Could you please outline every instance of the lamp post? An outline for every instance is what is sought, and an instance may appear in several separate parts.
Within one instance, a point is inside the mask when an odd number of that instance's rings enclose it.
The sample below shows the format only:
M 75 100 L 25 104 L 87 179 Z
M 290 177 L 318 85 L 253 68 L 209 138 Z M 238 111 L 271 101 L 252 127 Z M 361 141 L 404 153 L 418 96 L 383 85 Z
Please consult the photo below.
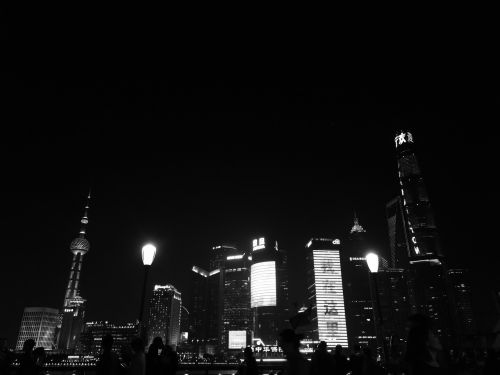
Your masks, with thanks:
M 366 255 L 365 258 L 369 269 L 370 285 L 373 285 L 373 288 L 370 288 L 371 291 L 374 310 L 374 315 L 376 334 L 378 343 L 381 343 L 382 351 L 383 361 L 387 361 L 387 352 L 385 342 L 383 322 L 377 279 L 377 275 L 379 268 L 379 256 L 375 253 L 371 252 Z
M 142 247 L 142 260 L 144 267 L 144 279 L 141 300 L 139 318 L 139 335 L 144 339 L 143 324 L 143 317 L 145 300 L 146 296 L 147 282 L 149 270 L 152 264 L 155 257 L 156 251 L 156 247 L 151 244 L 147 244 Z

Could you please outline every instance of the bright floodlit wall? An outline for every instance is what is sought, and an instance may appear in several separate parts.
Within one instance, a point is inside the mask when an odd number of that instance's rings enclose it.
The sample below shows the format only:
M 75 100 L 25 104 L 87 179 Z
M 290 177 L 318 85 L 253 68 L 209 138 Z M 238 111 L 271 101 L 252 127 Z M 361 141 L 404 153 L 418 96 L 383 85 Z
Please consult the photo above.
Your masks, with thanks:
M 228 333 L 228 349 L 238 349 L 245 348 L 247 345 L 247 331 L 245 330 L 230 330 Z
M 339 344 L 345 347 L 348 345 L 347 334 L 344 301 L 340 257 L 339 250 L 313 250 L 314 277 L 316 297 L 318 332 L 319 340 L 326 342 L 328 346 L 334 346 Z
M 33 339 L 35 342 L 35 347 L 42 347 L 48 350 L 54 349 L 55 341 L 55 330 L 60 320 L 59 315 L 59 310 L 50 308 L 38 307 L 29 307 L 24 309 L 21 325 L 16 346 L 16 350 L 22 350 L 24 341 L 28 339 Z
M 269 306 L 276 306 L 276 261 L 266 261 L 251 265 L 251 308 Z

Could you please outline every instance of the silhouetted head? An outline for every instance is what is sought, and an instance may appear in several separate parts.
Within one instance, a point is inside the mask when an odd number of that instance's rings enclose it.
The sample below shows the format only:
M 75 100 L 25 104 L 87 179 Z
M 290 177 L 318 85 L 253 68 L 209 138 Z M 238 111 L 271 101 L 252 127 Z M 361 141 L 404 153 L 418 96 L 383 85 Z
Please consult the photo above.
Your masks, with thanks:
M 38 348 L 34 349 L 33 354 L 34 359 L 37 364 L 43 364 L 45 360 L 45 349 L 42 347 L 36 347 Z
M 327 345 L 325 341 L 321 341 L 318 345 L 317 350 L 320 352 L 326 352 L 327 348 Z
M 144 344 L 143 340 L 139 337 L 134 337 L 131 342 L 131 346 L 132 350 L 136 353 L 144 352 Z
M 106 352 L 107 352 L 111 351 L 113 344 L 114 340 L 111 334 L 108 334 L 104 336 L 102 340 L 102 350 Z
M 304 336 L 295 333 L 292 329 L 284 329 L 279 335 L 279 344 L 283 351 L 285 355 L 289 355 L 293 353 L 298 353 L 300 345 L 300 341 Z
M 162 354 L 164 355 L 168 355 L 173 353 L 173 350 L 171 346 L 169 345 L 164 345 L 162 350 Z
M 407 342 L 406 359 L 409 363 L 413 363 L 425 361 L 429 361 L 431 358 L 431 353 L 435 353 L 443 349 L 432 328 L 432 323 L 431 319 L 424 315 L 420 314 L 415 314 L 410 317 L 408 321 L 409 328 Z
M 155 337 L 153 340 L 152 345 L 153 345 L 159 348 L 163 348 L 163 342 L 161 337 Z
M 363 350 L 363 355 L 368 359 L 370 359 L 372 356 L 372 352 L 370 348 L 368 347 L 364 347 Z
M 251 347 L 246 347 L 244 350 L 244 355 L 245 359 L 249 359 L 253 357 L 253 352 Z
M 335 354 L 339 355 L 342 354 L 342 349 L 343 351 L 342 345 L 338 344 L 337 346 L 336 344 L 335 350 Z
M 35 345 L 35 341 L 32 339 L 28 339 L 24 342 L 23 347 L 23 351 L 26 353 L 31 353 Z

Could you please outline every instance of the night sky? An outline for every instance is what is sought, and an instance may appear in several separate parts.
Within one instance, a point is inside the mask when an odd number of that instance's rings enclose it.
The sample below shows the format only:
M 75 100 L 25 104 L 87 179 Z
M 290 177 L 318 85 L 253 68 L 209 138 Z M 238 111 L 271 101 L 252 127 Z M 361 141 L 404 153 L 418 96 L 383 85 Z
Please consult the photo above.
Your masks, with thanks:
M 459 67 L 450 68 L 447 75 L 411 70 L 387 80 L 382 71 L 376 80 L 337 80 L 334 71 L 324 77 L 316 70 L 283 70 L 279 74 L 233 69 L 228 79 L 209 69 L 194 73 L 190 66 L 169 75 L 142 70 L 136 75 L 122 68 L 101 70 L 85 66 L 88 56 L 82 58 L 77 69 L 55 64 L 49 72 L 17 56 L 2 76 L 4 130 L 0 138 L 2 197 L 0 249 L 0 334 L 15 344 L 24 306 L 61 307 L 71 262 L 70 243 L 77 234 L 88 188 L 93 188 L 88 235 L 91 247 L 82 264 L 81 295 L 87 299 L 87 320 L 133 321 L 138 315 L 143 271 L 139 248 L 151 240 L 159 249 L 150 276 L 150 283 L 173 283 L 182 293 L 184 302 L 190 301 L 189 278 L 191 265 L 207 266 L 211 246 L 227 242 L 247 251 L 253 237 L 263 233 L 275 237 L 290 256 L 291 302 L 303 303 L 305 296 L 304 246 L 312 236 L 344 237 L 350 230 L 355 209 L 377 252 L 389 254 L 384 204 L 398 193 L 397 166 L 393 139 L 396 129 L 405 128 L 412 132 L 449 266 L 470 268 L 473 278 L 473 302 L 480 329 L 489 330 L 496 318 L 491 290 L 500 287 L 496 235 L 497 220 L 491 219 L 495 176 L 498 166 L 493 162 L 497 140 L 487 127 L 498 122 L 499 94 L 466 75 L 457 80 Z M 41 36 L 31 30 L 27 49 L 56 33 L 54 25 Z M 7 40 L 16 43 L 28 34 L 14 35 L 11 27 Z M 64 63 L 76 56 L 74 49 Z

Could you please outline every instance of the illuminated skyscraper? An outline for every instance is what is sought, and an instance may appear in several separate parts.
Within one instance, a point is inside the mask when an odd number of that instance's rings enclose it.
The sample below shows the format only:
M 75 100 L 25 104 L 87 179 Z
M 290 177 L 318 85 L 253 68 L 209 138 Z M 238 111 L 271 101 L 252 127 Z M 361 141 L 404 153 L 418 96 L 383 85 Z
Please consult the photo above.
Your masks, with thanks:
M 168 284 L 166 285 L 155 285 L 149 305 L 148 326 L 147 324 L 148 338 L 148 345 L 152 342 L 155 337 L 161 337 L 163 342 L 175 348 L 178 344 L 180 333 L 181 305 L 181 293 L 173 286 Z
M 25 340 L 30 339 L 34 339 L 36 347 L 42 347 L 47 350 L 51 350 L 55 348 L 55 334 L 57 326 L 59 322 L 59 310 L 51 308 L 41 307 L 28 307 L 24 309 L 24 311 L 15 350 L 22 350 Z
M 351 347 L 355 344 L 359 344 L 369 346 L 375 351 L 377 345 L 374 321 L 373 316 L 373 307 L 369 283 L 369 272 L 365 258 L 365 256 L 369 249 L 365 236 L 366 232 L 355 215 L 354 222 L 347 241 L 341 254 L 344 297 L 347 323 L 347 327 L 349 346 Z
M 197 349 L 197 351 L 205 345 L 205 341 L 207 338 L 208 310 L 208 278 L 209 272 L 197 266 L 193 266 L 191 274 L 191 289 L 190 318 L 189 340 Z
M 71 242 L 70 247 L 73 257 L 68 284 L 66 290 L 63 306 L 61 329 L 59 334 L 58 345 L 58 349 L 73 351 L 79 341 L 80 335 L 83 329 L 85 310 L 85 306 L 86 300 L 81 297 L 79 293 L 79 286 L 80 274 L 84 255 L 89 251 L 90 247 L 89 241 L 85 238 L 88 221 L 88 214 L 90 199 L 90 193 L 89 193 L 83 216 L 81 220 L 81 228 L 78 237 Z
M 333 347 L 339 344 L 346 347 L 348 343 L 344 302 L 343 286 L 340 253 L 340 240 L 336 239 L 318 238 L 312 238 L 307 245 L 308 300 L 312 305 L 313 340 L 318 340 L 325 341 L 329 347 Z
M 221 341 L 223 349 L 236 350 L 240 350 L 251 344 L 251 334 L 250 325 L 251 321 L 250 300 L 250 278 L 249 261 L 244 253 L 226 257 L 225 267 L 223 269 L 224 276 L 223 299 L 222 328 L 222 334 Z
M 410 257 L 425 255 L 430 255 L 436 257 L 442 256 L 433 212 L 417 159 L 414 150 L 414 142 L 413 135 L 409 132 L 400 131 L 395 138 L 395 143 L 397 154 L 399 180 L 401 192 L 401 197 L 406 218 L 405 219 L 411 246 L 411 250 Z
M 252 263 L 250 269 L 250 304 L 252 309 L 253 321 L 254 339 L 259 339 L 266 345 L 271 345 L 276 343 L 278 331 L 285 326 L 288 313 L 288 282 L 286 265 L 287 265 L 286 253 L 282 250 L 278 249 L 278 245 L 277 241 L 273 241 L 268 238 L 262 237 L 252 240 Z

